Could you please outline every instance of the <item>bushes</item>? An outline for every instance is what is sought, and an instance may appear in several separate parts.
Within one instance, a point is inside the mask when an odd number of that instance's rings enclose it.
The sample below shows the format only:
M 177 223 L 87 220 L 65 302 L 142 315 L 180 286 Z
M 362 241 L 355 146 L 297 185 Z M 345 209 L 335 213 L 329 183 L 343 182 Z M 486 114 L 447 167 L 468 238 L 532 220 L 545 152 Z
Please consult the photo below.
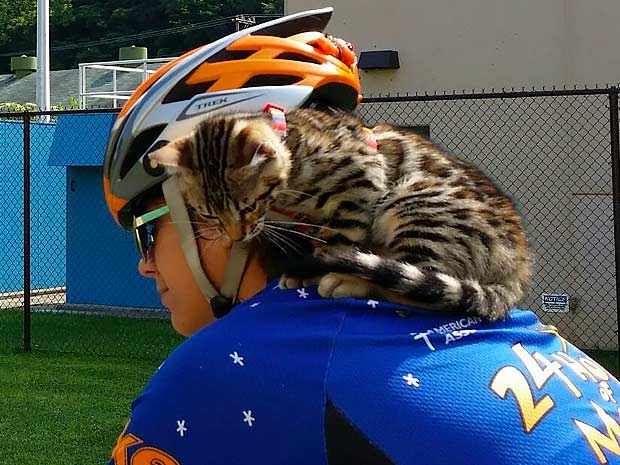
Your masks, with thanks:
M 11 113 L 33 112 L 39 110 L 38 106 L 34 103 L 28 103 L 6 102 L 0 102 L 0 113 L 10 112 Z M 65 107 L 61 105 L 51 105 L 49 109 L 54 111 L 71 109 L 71 110 L 79 108 L 79 100 L 75 97 L 71 97 L 69 101 L 69 105 Z
M 20 120 L 22 116 L 17 116 L 13 117 L 5 114 L 7 113 L 16 113 L 34 112 L 39 111 L 39 107 L 34 103 L 1 102 L 0 103 L 0 113 L 5 115 L 0 116 L 0 119 L 5 120 Z M 56 105 L 51 105 L 49 110 L 54 111 L 69 110 L 80 109 L 78 98 L 71 97 L 68 106 Z M 56 120 L 56 116 L 46 117 L 48 121 L 54 122 Z

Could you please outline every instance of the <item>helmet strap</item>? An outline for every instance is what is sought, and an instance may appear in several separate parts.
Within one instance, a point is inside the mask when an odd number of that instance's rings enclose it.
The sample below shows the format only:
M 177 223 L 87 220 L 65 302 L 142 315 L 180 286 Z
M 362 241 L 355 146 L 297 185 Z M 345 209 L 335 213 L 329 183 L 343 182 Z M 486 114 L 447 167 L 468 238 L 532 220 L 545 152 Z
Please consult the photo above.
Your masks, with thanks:
M 187 208 L 179 188 L 177 176 L 172 175 L 162 183 L 162 190 L 166 201 L 170 209 L 171 216 L 179 237 L 181 247 L 189 267 L 196 282 L 205 298 L 209 301 L 215 317 L 220 318 L 228 313 L 234 305 L 247 260 L 248 250 L 244 243 L 234 242 L 228 260 L 221 292 L 217 291 L 206 275 L 202 267 L 194 232 Z

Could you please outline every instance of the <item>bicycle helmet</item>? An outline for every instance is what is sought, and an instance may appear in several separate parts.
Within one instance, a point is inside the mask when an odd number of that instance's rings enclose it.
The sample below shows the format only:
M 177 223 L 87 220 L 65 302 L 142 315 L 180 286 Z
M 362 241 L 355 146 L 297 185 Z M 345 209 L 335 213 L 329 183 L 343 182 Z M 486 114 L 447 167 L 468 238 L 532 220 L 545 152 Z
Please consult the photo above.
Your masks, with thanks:
M 314 105 L 324 105 L 352 111 L 361 99 L 356 57 L 350 44 L 323 33 L 334 9 L 326 8 L 294 14 L 239 31 L 187 53 L 163 66 L 138 88 L 123 107 L 110 133 L 104 161 L 104 189 L 107 206 L 115 221 L 125 229 L 133 229 L 139 203 L 145 193 L 160 184 L 179 233 L 186 257 L 198 283 L 217 314 L 215 306 L 230 306 L 234 301 L 247 254 L 239 244 L 235 244 L 221 295 L 210 284 L 200 266 L 187 211 L 178 191 L 175 176 L 149 159 L 148 154 L 172 140 L 191 131 L 207 113 L 261 112 L 267 104 L 277 105 L 287 110 Z

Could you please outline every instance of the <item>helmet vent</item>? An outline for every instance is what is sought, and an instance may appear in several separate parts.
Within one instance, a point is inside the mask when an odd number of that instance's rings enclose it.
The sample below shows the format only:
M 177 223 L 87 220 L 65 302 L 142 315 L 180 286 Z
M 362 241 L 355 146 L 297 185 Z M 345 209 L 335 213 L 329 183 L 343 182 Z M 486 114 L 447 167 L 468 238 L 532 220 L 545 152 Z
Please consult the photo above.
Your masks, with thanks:
M 190 85 L 182 81 L 175 86 L 162 101 L 163 104 L 189 100 L 199 94 L 206 93 L 211 86 L 215 83 L 215 81 L 203 82 Z
M 331 83 L 322 86 L 315 90 L 308 101 L 320 106 L 325 105 L 329 107 L 335 106 L 340 109 L 346 111 L 353 111 L 357 105 L 357 91 L 351 87 L 347 85 L 339 83 Z
M 121 167 L 120 177 L 123 178 L 127 173 L 149 148 L 166 127 L 166 123 L 149 128 L 137 135 L 133 143 L 128 150 Z
M 287 75 L 260 75 L 252 78 L 245 83 L 242 87 L 245 88 L 257 87 L 266 86 L 281 86 L 292 85 L 302 80 L 300 77 Z
M 313 64 L 322 64 L 317 60 L 312 58 L 301 54 L 288 52 L 278 55 L 276 59 L 288 60 L 292 61 L 312 63 Z
M 256 52 L 256 50 L 246 51 L 242 51 L 234 50 L 230 51 L 224 48 L 206 60 L 209 63 L 215 63 L 227 61 L 233 61 L 242 60 L 247 58 Z

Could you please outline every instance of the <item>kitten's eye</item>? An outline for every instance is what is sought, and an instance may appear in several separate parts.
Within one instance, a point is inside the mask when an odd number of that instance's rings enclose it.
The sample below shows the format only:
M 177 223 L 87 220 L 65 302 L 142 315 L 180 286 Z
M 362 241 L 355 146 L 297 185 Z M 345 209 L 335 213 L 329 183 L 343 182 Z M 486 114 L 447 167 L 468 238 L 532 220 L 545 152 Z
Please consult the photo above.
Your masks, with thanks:
M 256 209 L 256 205 L 251 206 L 245 207 L 240 210 L 240 214 L 243 215 L 247 215 L 253 213 Z

